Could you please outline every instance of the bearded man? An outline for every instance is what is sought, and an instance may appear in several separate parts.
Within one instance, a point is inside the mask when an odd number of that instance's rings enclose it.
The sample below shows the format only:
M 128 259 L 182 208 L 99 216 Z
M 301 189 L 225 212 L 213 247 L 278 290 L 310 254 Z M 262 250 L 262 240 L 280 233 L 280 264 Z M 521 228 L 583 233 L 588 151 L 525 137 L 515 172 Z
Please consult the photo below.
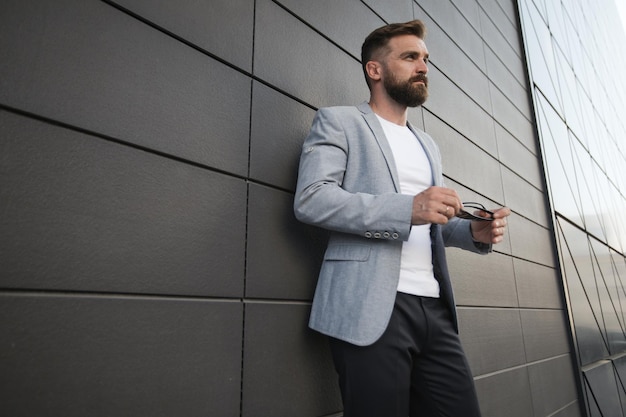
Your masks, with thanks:
M 317 112 L 310 132 L 303 145 L 294 205 L 295 214 L 299 220 L 331 231 L 312 306 L 309 327 L 328 336 L 342 396 L 345 417 L 443 417 L 470 417 L 481 416 L 472 376 L 459 339 L 455 305 L 445 255 L 445 246 L 453 246 L 479 253 L 487 253 L 502 240 L 510 210 L 504 207 L 492 211 L 482 210 L 468 214 L 455 190 L 444 187 L 440 154 L 437 146 L 430 136 L 412 126 L 407 120 L 407 108 L 421 106 L 428 97 L 428 51 L 424 42 L 425 28 L 420 20 L 383 26 L 369 34 L 362 47 L 362 64 L 370 95 L 369 101 L 356 106 L 322 108 Z

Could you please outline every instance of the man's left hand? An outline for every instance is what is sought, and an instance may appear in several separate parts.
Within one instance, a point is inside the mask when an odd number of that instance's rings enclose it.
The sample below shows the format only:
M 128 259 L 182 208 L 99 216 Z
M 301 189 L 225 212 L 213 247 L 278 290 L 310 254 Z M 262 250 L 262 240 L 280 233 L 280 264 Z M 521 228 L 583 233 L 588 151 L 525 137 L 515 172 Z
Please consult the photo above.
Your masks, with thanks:
M 507 224 L 507 218 L 511 213 L 510 209 L 506 207 L 493 210 L 493 221 L 477 221 L 475 220 L 471 222 L 471 230 L 473 238 L 476 241 L 487 244 L 495 244 L 499 243 L 503 240 Z M 483 215 L 487 213 L 479 213 Z

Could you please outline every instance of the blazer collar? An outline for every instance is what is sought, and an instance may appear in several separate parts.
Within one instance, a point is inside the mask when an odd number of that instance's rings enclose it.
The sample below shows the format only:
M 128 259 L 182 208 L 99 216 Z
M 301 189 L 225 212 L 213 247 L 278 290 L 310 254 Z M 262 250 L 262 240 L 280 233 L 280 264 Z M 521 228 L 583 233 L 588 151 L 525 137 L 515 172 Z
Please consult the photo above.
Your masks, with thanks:
M 400 184 L 397 169 L 391 148 L 380 123 L 376 115 L 370 107 L 368 102 L 363 102 L 357 107 L 363 114 L 365 120 L 373 134 L 386 161 L 388 169 L 393 181 L 395 192 L 400 193 Z
M 397 172 L 397 169 L 391 148 L 380 123 L 376 115 L 367 102 L 364 102 L 356 106 L 362 113 L 365 120 L 377 141 L 387 163 L 388 168 L 394 184 L 396 192 L 400 192 L 399 180 Z M 407 125 L 421 145 L 425 152 L 431 165 L 432 177 L 432 183 L 435 185 L 440 185 L 436 179 L 440 177 L 438 174 L 440 168 L 434 154 L 434 150 L 425 141 L 411 123 L 407 121 Z

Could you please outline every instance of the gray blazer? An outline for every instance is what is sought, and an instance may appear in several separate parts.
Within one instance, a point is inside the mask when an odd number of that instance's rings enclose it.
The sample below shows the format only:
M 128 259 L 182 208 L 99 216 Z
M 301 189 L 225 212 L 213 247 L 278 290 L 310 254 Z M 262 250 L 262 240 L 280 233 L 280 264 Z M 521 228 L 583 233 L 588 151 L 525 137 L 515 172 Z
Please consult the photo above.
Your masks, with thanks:
M 402 243 L 408 239 L 411 228 L 413 196 L 400 194 L 398 175 L 391 149 L 376 115 L 366 102 L 358 106 L 322 108 L 317 112 L 310 132 L 303 145 L 294 204 L 295 215 L 300 221 L 327 229 L 331 232 L 321 269 L 311 311 L 310 327 L 322 333 L 358 345 L 368 345 L 374 343 L 386 329 L 393 309 L 399 277 Z M 444 226 L 431 225 L 434 272 L 440 284 L 441 295 L 448 304 L 456 326 L 456 313 L 450 280 L 445 259 L 445 246 L 454 246 L 483 254 L 491 250 L 491 245 L 476 244 L 472 239 L 468 221 L 455 218 Z M 422 145 L 430 161 L 433 174 L 432 185 L 443 186 L 441 159 L 438 148 L 430 136 L 408 125 Z

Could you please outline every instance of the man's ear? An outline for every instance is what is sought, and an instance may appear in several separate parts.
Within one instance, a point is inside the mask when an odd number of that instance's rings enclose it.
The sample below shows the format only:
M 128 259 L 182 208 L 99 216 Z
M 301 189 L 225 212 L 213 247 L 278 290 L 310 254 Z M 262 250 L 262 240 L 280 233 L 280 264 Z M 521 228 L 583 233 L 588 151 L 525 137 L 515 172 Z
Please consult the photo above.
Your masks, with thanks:
M 365 68 L 369 78 L 373 80 L 380 80 L 382 75 L 382 67 L 379 62 L 375 61 L 368 61 L 366 64 Z

